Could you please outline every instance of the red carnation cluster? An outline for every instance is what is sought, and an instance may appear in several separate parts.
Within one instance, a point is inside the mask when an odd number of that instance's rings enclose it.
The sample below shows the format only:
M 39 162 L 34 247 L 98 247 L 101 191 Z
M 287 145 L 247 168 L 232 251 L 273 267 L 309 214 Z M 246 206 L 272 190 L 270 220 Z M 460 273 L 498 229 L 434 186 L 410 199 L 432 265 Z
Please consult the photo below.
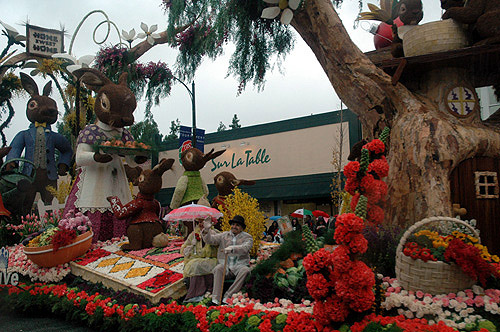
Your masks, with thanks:
M 344 168 L 344 175 L 347 177 L 344 189 L 353 196 L 351 203 L 351 210 L 355 211 L 360 195 L 364 196 L 368 199 L 366 220 L 374 224 L 379 224 L 383 222 L 384 218 L 384 212 L 382 208 L 384 206 L 388 188 L 386 183 L 382 179 L 388 175 L 389 168 L 387 160 L 383 154 L 386 152 L 384 143 L 378 139 L 374 139 L 362 147 L 368 151 L 369 159 L 369 163 L 363 170 L 362 161 L 350 161 Z
M 357 312 L 362 312 L 371 308 L 375 299 L 372 289 L 375 283 L 374 273 L 366 264 L 356 259 L 356 254 L 363 253 L 367 251 L 367 241 L 361 233 L 364 227 L 364 221 L 353 213 L 340 215 L 337 219 L 334 238 L 339 244 L 332 253 L 323 248 L 306 256 L 302 262 L 307 274 L 307 289 L 316 302 L 314 308 L 314 317 L 317 325 L 327 327 L 333 322 L 345 321 L 351 310 Z
M 453 261 L 460 267 L 463 272 L 475 280 L 479 280 L 482 286 L 485 287 L 487 278 L 492 275 L 500 279 L 500 274 L 495 270 L 494 266 L 490 264 L 482 258 L 479 249 L 472 245 L 465 243 L 459 239 L 452 239 L 450 242 L 444 254 L 444 258 L 448 261 Z
M 364 145 L 362 149 L 366 149 L 371 152 L 369 153 L 377 155 L 380 154 L 385 153 L 385 144 L 379 139 L 375 139 L 370 142 Z

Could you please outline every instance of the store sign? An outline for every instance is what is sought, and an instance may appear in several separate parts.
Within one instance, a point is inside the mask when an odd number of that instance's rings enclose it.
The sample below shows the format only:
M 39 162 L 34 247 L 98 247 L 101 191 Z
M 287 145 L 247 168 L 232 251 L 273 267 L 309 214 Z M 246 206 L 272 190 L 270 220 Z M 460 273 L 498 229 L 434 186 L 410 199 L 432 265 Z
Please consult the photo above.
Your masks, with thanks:
M 17 286 L 19 282 L 19 276 L 17 272 L 8 273 L 7 270 L 8 270 L 9 252 L 7 248 L 3 247 L 2 247 L 0 251 L 0 269 L 2 269 L 1 273 L 0 274 L 0 285 L 6 285 L 10 284 L 14 286 Z
M 64 53 L 64 35 L 63 31 L 48 29 L 36 26 L 30 25 L 26 25 L 26 35 L 27 39 L 26 48 L 26 52 L 31 55 L 45 57 L 50 57 L 56 53 Z
M 232 155 L 230 160 L 221 161 L 211 160 L 212 164 L 211 173 L 221 168 L 229 168 L 234 169 L 242 166 L 245 167 L 249 167 L 254 165 L 265 164 L 270 163 L 271 157 L 267 154 L 266 149 L 259 149 L 255 154 L 253 150 L 248 150 L 244 151 L 244 155 L 242 157 L 241 155 L 237 157 L 235 151 Z

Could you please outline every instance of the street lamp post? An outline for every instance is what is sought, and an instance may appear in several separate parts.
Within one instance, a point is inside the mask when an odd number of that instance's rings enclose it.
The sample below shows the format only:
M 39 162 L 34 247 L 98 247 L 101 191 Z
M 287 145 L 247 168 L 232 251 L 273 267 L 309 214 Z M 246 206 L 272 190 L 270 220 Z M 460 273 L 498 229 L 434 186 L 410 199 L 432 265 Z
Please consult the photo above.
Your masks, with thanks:
M 195 83 L 193 80 L 191 89 L 182 81 L 178 78 L 174 76 L 172 76 L 172 77 L 183 85 L 186 89 L 187 90 L 192 102 L 192 147 L 196 147 L 196 115 L 195 96 Z

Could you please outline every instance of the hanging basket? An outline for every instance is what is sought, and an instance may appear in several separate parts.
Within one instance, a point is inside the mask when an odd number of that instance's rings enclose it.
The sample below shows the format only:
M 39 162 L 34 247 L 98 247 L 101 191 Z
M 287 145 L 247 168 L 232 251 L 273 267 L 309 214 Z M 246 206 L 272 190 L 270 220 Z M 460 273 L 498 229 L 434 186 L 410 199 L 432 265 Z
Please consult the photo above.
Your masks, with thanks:
M 453 293 L 469 288 L 474 285 L 476 281 L 463 273 L 459 266 L 454 263 L 448 263 L 440 261 L 431 261 L 425 262 L 420 259 L 414 259 L 403 254 L 403 247 L 410 235 L 414 233 L 417 229 L 432 222 L 451 222 L 463 225 L 470 229 L 479 241 L 479 235 L 473 227 L 463 221 L 455 218 L 445 217 L 431 217 L 422 220 L 411 226 L 403 235 L 398 245 L 396 252 L 396 276 L 402 288 L 413 291 L 420 291 L 435 295 Z
M 59 248 L 55 252 L 52 245 L 48 245 L 39 247 L 29 247 L 25 246 L 23 250 L 27 257 L 36 264 L 41 267 L 53 267 L 62 264 L 67 263 L 84 254 L 87 252 L 91 245 L 93 234 L 90 230 L 78 236 L 77 236 L 71 244 Z

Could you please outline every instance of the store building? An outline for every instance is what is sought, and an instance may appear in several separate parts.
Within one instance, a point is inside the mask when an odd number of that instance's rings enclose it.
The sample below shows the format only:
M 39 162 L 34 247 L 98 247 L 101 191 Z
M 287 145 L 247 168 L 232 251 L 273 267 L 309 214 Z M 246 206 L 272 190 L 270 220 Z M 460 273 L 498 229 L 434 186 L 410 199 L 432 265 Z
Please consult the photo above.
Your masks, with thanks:
M 223 171 L 231 172 L 239 179 L 253 180 L 257 183 L 252 186 L 242 186 L 241 189 L 257 199 L 262 209 L 268 216 L 289 214 L 299 208 L 314 210 L 319 209 L 331 214 L 335 212 L 331 197 L 331 190 L 332 179 L 337 176 L 337 171 L 332 163 L 335 154 L 338 157 L 341 149 L 342 166 L 346 164 L 351 146 L 361 139 L 361 125 L 356 115 L 348 110 L 331 112 L 219 132 L 207 134 L 205 138 L 205 152 L 213 148 L 217 150 L 226 149 L 225 153 L 210 162 L 200 171 L 210 190 L 210 201 L 217 193 L 213 183 L 215 175 Z M 169 205 L 177 181 L 183 173 L 183 169 L 179 162 L 175 162 L 173 170 L 166 172 L 163 177 L 163 188 L 158 197 L 163 207 Z M 179 158 L 178 143 L 172 143 L 159 152 L 159 158 Z

